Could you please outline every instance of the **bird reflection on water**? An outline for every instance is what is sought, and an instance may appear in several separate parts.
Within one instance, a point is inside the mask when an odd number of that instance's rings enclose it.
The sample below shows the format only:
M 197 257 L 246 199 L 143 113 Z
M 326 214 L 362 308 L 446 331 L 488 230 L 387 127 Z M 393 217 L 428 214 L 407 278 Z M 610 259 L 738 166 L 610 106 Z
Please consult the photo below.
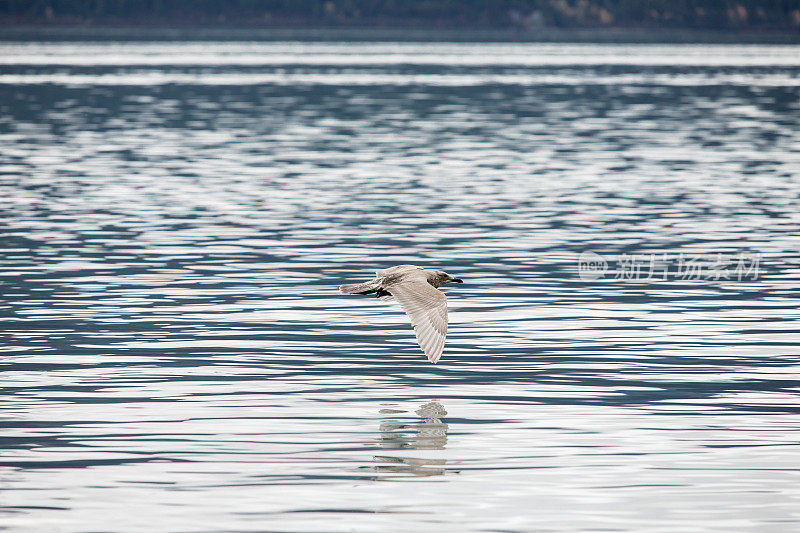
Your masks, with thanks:
M 397 408 L 397 404 L 383 404 L 384 408 L 379 411 L 381 415 L 388 415 L 392 418 L 385 418 L 380 425 L 380 446 L 388 450 L 443 450 L 447 443 L 448 424 L 440 419 L 448 414 L 443 405 L 437 401 L 429 401 L 414 411 L 419 418 L 409 421 L 399 419 L 408 411 Z M 372 466 L 368 467 L 378 473 L 377 479 L 392 480 L 421 477 L 442 476 L 446 471 L 446 460 L 388 455 L 376 455 Z

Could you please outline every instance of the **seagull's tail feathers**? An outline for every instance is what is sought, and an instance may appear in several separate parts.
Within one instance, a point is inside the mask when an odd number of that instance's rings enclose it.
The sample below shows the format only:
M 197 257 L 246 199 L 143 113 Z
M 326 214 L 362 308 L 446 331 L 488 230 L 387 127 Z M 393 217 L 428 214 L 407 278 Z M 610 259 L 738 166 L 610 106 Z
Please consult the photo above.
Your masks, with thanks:
M 379 284 L 376 280 L 372 280 L 364 283 L 359 284 L 341 285 L 339 288 L 342 294 L 359 294 L 363 295 L 375 293 L 379 289 Z

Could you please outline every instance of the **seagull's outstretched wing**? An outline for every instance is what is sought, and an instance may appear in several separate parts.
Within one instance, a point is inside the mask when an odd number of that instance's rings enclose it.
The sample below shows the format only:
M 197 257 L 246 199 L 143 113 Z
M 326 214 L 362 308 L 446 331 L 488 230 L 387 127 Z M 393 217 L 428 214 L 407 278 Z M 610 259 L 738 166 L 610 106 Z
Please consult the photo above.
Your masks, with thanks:
M 432 286 L 423 279 L 412 279 L 394 284 L 386 288 L 401 305 L 411 320 L 419 345 L 432 363 L 437 363 L 442 354 L 447 330 L 448 319 L 446 298 L 444 294 Z
M 423 270 L 423 268 L 418 266 L 412 265 L 400 265 L 392 267 L 385 269 L 376 271 L 376 276 L 380 277 L 401 274 L 401 273 L 420 270 Z

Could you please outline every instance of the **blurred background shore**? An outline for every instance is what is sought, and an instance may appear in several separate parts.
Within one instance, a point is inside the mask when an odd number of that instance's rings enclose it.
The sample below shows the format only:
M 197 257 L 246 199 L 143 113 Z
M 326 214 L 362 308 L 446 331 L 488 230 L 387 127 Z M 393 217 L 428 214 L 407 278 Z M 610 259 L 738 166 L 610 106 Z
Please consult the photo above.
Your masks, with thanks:
M 521 42 L 671 43 L 746 44 L 800 44 L 800 33 L 780 31 L 744 31 L 677 29 L 594 29 L 584 28 L 562 29 L 549 28 L 534 32 L 523 32 L 511 29 L 350 28 L 276 28 L 198 27 L 134 27 L 21 25 L 17 26 L 0 26 L 0 40 L 13 40 L 82 41 L 86 40 L 133 41 L 173 41 L 177 40 L 206 41 L 317 41 L 386 42 Z
M 689 0 L 678 2 L 659 0 L 632 1 L 614 0 L 563 0 L 437 1 L 375 2 L 367 0 L 319 0 L 300 2 L 273 0 L 242 0 L 231 2 L 212 0 L 187 1 L 77 0 L 6 0 L 0 2 L 0 39 L 15 39 L 179 39 L 422 41 L 509 41 L 632 42 L 738 42 L 795 43 L 800 41 L 800 0 L 774 1 L 754 0 Z

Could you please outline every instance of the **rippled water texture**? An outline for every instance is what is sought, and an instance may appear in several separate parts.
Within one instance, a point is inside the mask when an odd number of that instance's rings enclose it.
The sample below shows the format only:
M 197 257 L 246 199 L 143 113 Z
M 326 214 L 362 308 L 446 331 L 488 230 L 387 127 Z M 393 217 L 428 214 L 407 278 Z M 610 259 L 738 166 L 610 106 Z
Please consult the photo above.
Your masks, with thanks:
M 12 531 L 709 531 L 797 531 L 800 527 L 799 267 L 800 47 L 684 46 L 226 43 L 28 44 L 0 44 L 0 134 L 2 410 L 0 528 Z M 434 367 L 421 354 L 403 312 L 374 298 L 340 296 L 337 284 L 367 279 L 375 269 L 403 262 L 441 268 L 466 280 L 447 288 L 451 324 L 443 360 Z M 675 268 L 680 257 L 760 257 L 758 276 L 617 278 L 622 254 L 658 254 Z M 603 256 L 610 269 L 595 280 L 579 275 L 578 256 L 589 249 Z

